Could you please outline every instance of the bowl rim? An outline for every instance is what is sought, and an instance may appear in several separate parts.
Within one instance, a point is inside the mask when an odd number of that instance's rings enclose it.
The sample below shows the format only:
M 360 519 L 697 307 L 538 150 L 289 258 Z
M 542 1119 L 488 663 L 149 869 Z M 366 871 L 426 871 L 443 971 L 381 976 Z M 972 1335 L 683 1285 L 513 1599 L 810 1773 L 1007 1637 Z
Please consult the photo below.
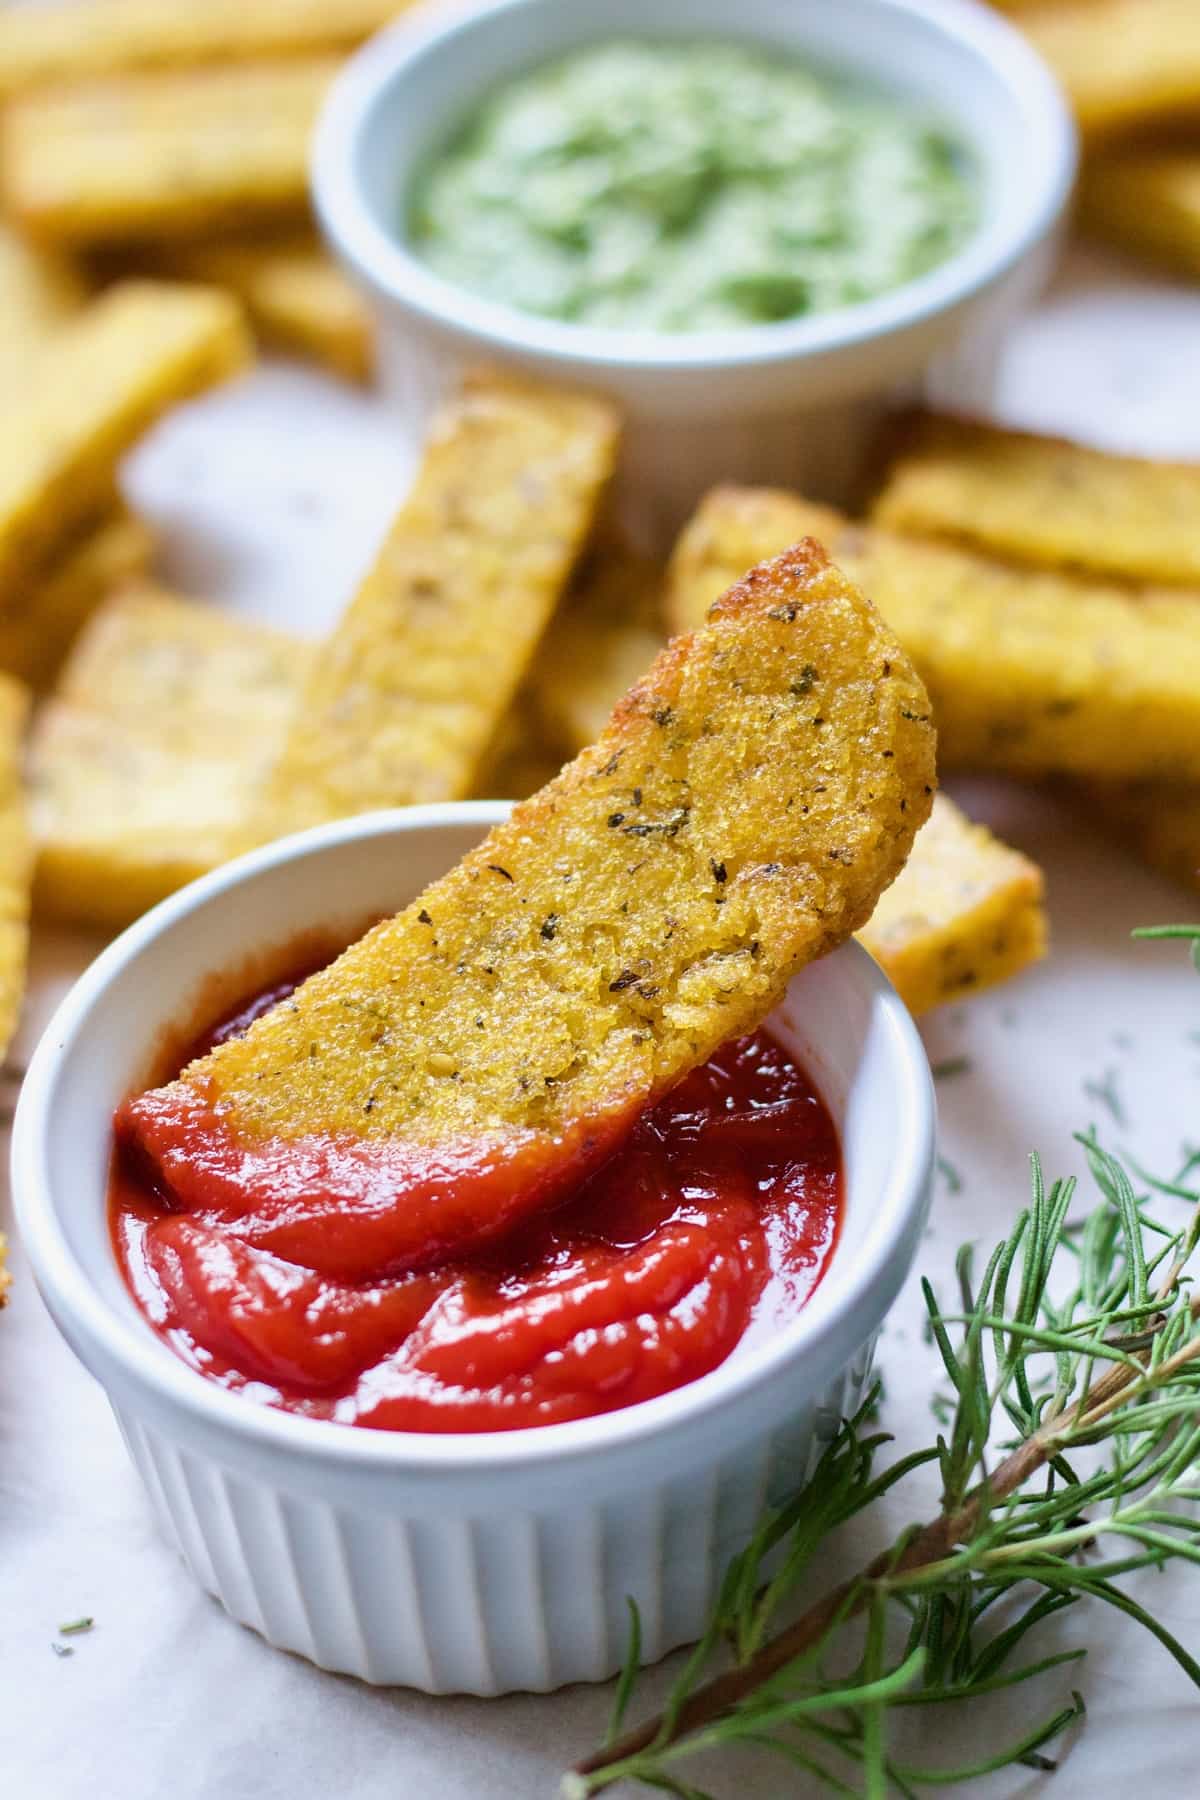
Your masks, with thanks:
M 841 6 L 895 11 L 957 43 L 1004 81 L 1018 108 L 1020 136 L 1041 148 L 1031 161 L 1037 179 L 1015 190 L 1021 202 L 1009 224 L 983 220 L 948 260 L 881 296 L 798 320 L 678 334 L 598 328 L 529 314 L 475 294 L 436 274 L 378 222 L 357 178 L 357 149 L 362 132 L 398 78 L 417 79 L 425 57 L 454 53 L 480 25 L 549 0 L 479 0 L 466 11 L 419 8 L 376 35 L 349 60 L 332 84 L 317 121 L 310 158 L 310 186 L 318 222 L 333 250 L 369 290 L 433 327 L 507 357 L 534 357 L 552 366 L 614 372 L 644 369 L 684 375 L 699 368 L 753 369 L 836 353 L 925 324 L 993 286 L 1052 232 L 1066 208 L 1078 166 L 1078 135 L 1063 90 L 1039 52 L 1009 21 L 972 0 L 840 0 Z
M 104 1002 L 107 990 L 145 951 L 199 911 L 235 903 L 239 888 L 261 875 L 359 839 L 478 824 L 484 830 L 509 815 L 509 802 L 478 801 L 438 804 L 370 813 L 310 829 L 249 852 L 189 885 L 141 917 L 95 958 L 60 1003 L 37 1044 L 19 1099 L 13 1130 L 12 1181 L 17 1226 L 38 1286 L 54 1315 L 68 1320 L 106 1367 L 116 1366 L 159 1401 L 218 1433 L 290 1456 L 412 1475 L 506 1472 L 622 1448 L 721 1411 L 799 1361 L 832 1374 L 879 1325 L 897 1287 L 888 1281 L 924 1216 L 933 1164 L 936 1106 L 929 1063 L 914 1022 L 883 971 L 853 938 L 833 953 L 883 1010 L 901 1091 L 897 1109 L 901 1125 L 888 1179 L 853 1265 L 839 1269 L 836 1251 L 813 1297 L 779 1333 L 688 1384 L 649 1401 L 580 1420 L 492 1433 L 397 1432 L 306 1418 L 254 1402 L 204 1378 L 133 1316 L 123 1317 L 104 1300 L 61 1226 L 46 1151 L 56 1127 L 55 1105 L 79 1032 Z M 871 1317 L 844 1355 L 830 1357 L 849 1319 L 866 1311 Z

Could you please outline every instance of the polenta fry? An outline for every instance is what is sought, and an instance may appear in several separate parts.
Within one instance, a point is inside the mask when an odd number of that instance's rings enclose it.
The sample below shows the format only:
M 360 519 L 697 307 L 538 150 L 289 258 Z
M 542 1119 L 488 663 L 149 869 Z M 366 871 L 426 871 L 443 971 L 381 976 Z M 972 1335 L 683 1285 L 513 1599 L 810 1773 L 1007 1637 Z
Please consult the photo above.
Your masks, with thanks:
M 1061 80 L 1083 133 L 1093 135 L 1186 112 L 1200 105 L 1200 11 L 1193 0 L 1047 0 L 1044 5 L 1023 12 L 1020 22 Z
M 336 374 L 355 382 L 367 381 L 373 364 L 373 331 L 367 308 L 350 282 L 315 242 L 301 239 L 278 243 L 181 245 L 165 260 L 166 271 L 182 278 L 229 288 L 243 304 L 264 347 L 319 362 Z
M 754 1027 L 778 1000 L 791 974 L 862 924 L 902 865 L 931 804 L 935 747 L 921 683 L 873 608 L 811 543 L 753 572 L 721 602 L 702 631 L 667 646 L 643 681 L 619 704 L 601 739 L 398 917 L 384 922 L 247 1032 L 123 1109 L 120 1124 L 200 1221 L 236 1215 L 238 1237 L 352 1279 L 370 1267 L 399 1269 L 501 1231 L 554 1196 L 611 1148 L 632 1117 L 727 1038 Z M 257 1196 L 275 1181 L 282 1148 L 297 1200 L 282 1228 L 254 1220 Z M 316 1224 L 335 1192 L 339 1231 Z M 468 1174 L 487 1183 L 486 1209 L 473 1202 Z M 193 1193 L 189 1178 L 203 1160 L 206 1196 Z M 192 1155 L 178 1153 L 180 1122 L 186 1121 Z
M 136 75 L 17 100 L 7 108 L 2 122 L 0 188 L 6 210 L 31 234 L 49 241 L 80 245 L 198 233 L 218 227 L 305 218 L 309 141 L 316 114 L 338 66 L 334 59 L 313 59 L 166 74 Z
M 463 797 L 471 792 L 491 740 L 510 705 L 592 523 L 616 453 L 616 422 L 610 407 L 599 399 L 508 382 L 474 381 L 436 423 L 418 476 L 372 569 L 315 665 L 285 751 L 264 798 L 262 837 L 382 806 Z
M 245 58 L 309 53 L 351 47 L 403 10 L 407 0 L 214 0 L 185 4 L 173 0 L 79 0 L 49 6 L 0 8 L 0 96 L 8 97 L 26 87 L 61 85 L 138 68 L 173 68 L 208 62 L 232 63 Z
M 859 525 L 783 492 L 725 489 L 711 493 L 681 538 L 669 574 L 668 611 L 675 630 L 697 619 L 749 552 L 768 556 L 805 529 L 819 535 L 842 566 L 872 595 L 910 654 L 928 687 L 938 728 L 942 766 L 1037 775 L 1060 772 L 1184 781 L 1200 780 L 1200 606 L 1196 595 L 1169 590 L 1141 591 L 1013 567 L 951 546 Z
M 118 460 L 156 418 L 175 404 L 240 370 L 251 354 L 240 310 L 232 298 L 216 290 L 130 281 L 110 290 L 64 327 L 35 384 L 21 390 L 0 419 L 0 608 L 14 605 L 15 598 L 77 534 L 112 504 Z
M 55 697 L 39 711 L 31 743 L 30 772 L 37 849 L 36 905 L 44 913 L 103 928 L 120 927 L 179 886 L 226 859 L 243 843 L 254 794 L 284 739 L 313 651 L 305 642 L 146 585 L 116 597 L 96 613 L 68 660 Z
M 912 1012 L 922 1014 L 939 1004 L 1004 982 L 1045 954 L 1046 936 L 1042 873 L 1035 863 L 996 839 L 985 827 L 970 822 L 946 795 L 938 794 L 930 818 L 917 835 L 910 858 L 857 936 L 886 972 Z
M 1042 870 L 965 816 L 941 793 L 905 864 L 858 937 L 883 966 L 911 1012 L 921 1013 L 938 1004 L 997 985 L 1042 956 L 1045 945 Z M 570 741 L 594 708 L 597 670 L 616 667 L 634 642 L 649 636 L 663 584 L 656 568 L 625 551 L 614 551 L 593 563 L 553 622 L 530 674 L 539 722 L 517 706 L 507 721 L 506 759 L 483 793 L 514 797 L 529 766 L 529 752 L 538 742 L 538 723 L 554 715 L 574 753 L 581 745 Z M 689 608 L 698 622 L 747 562 L 754 562 L 754 535 L 768 526 L 775 501 L 780 503 L 774 536 L 787 545 L 798 521 L 792 496 L 747 489 L 730 517 L 730 534 L 723 543 L 707 537 L 708 568 L 700 551 L 704 522 L 692 536 L 696 560 L 690 572 L 701 587 Z M 568 621 L 579 621 L 589 648 L 572 653 Z M 621 624 L 621 596 L 631 596 L 624 609 L 641 622 Z M 809 509 L 817 521 L 840 523 L 836 514 Z M 602 638 L 598 661 L 587 630 Z M 560 703 L 551 706 L 555 678 L 560 686 Z M 604 640 L 604 627 L 615 634 L 615 644 Z M 561 642 L 561 658 L 551 652 Z
M 1078 193 L 1078 221 L 1084 233 L 1195 279 L 1200 279 L 1200 147 L 1184 148 L 1118 147 L 1085 160 Z
M 1039 567 L 1074 568 L 1125 580 L 1200 587 L 1200 464 L 1169 463 L 1118 456 L 1070 442 L 950 417 L 926 415 L 915 421 L 886 478 L 872 513 L 876 523 L 896 530 L 951 539 Z
M 29 695 L 22 685 L 8 676 L 0 676 L 0 1061 L 5 1056 L 18 1022 L 25 983 L 33 854 L 22 779 L 23 743 L 29 708 Z
M 130 514 L 119 511 L 71 549 L 46 573 L 20 609 L 0 612 L 0 667 L 40 693 L 51 685 L 78 631 L 101 603 L 125 583 L 147 572 L 155 543 L 148 528 Z

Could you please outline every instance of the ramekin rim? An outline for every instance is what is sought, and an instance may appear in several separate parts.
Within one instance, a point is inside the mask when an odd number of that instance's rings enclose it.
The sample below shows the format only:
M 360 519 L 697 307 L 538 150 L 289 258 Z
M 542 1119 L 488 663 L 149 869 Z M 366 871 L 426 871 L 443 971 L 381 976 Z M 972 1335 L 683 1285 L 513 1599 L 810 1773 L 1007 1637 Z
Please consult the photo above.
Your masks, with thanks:
M 365 836 L 466 824 L 489 826 L 508 816 L 507 801 L 470 801 L 378 811 L 322 825 L 256 849 L 197 880 L 144 915 L 101 952 L 60 1003 L 34 1051 L 20 1096 L 13 1130 L 12 1179 L 17 1226 L 39 1287 L 104 1358 L 193 1420 L 259 1447 L 332 1465 L 391 1469 L 398 1475 L 481 1474 L 610 1452 L 724 1409 L 795 1361 L 821 1366 L 821 1353 L 854 1313 L 871 1312 L 856 1341 L 865 1341 L 880 1324 L 897 1284 L 880 1307 L 879 1299 L 924 1210 L 932 1171 L 936 1112 L 931 1073 L 915 1024 L 882 970 L 854 939 L 835 951 L 882 1002 L 902 1093 L 898 1109 L 903 1128 L 890 1175 L 852 1270 L 834 1259 L 813 1297 L 776 1337 L 669 1393 L 627 1408 L 574 1421 L 493 1433 L 403 1433 L 308 1419 L 230 1393 L 191 1368 L 137 1320 L 123 1318 L 105 1302 L 61 1226 L 45 1160 L 57 1083 L 73 1040 L 118 974 L 183 920 L 266 870 Z
M 970 0 L 841 0 L 905 13 L 955 39 L 1002 78 L 1017 103 L 1025 132 L 1037 132 L 1046 154 L 1035 162 L 1041 182 L 1020 190 L 1023 209 L 1007 226 L 981 224 L 946 262 L 882 296 L 800 320 L 759 324 L 725 332 L 641 333 L 589 327 L 530 314 L 490 301 L 438 276 L 376 220 L 354 174 L 358 135 L 399 68 L 418 69 L 421 61 L 498 14 L 512 13 L 539 0 L 483 0 L 469 8 L 404 15 L 364 45 L 339 73 L 322 107 L 313 139 L 310 167 L 313 202 L 324 235 L 338 255 L 372 291 L 435 328 L 475 342 L 480 353 L 531 357 L 558 370 L 585 369 L 596 376 L 641 370 L 683 377 L 699 369 L 749 370 L 834 354 L 914 328 L 958 307 L 998 281 L 1049 235 L 1065 210 L 1077 172 L 1078 142 L 1072 115 L 1059 83 L 1037 50 L 1009 21 Z

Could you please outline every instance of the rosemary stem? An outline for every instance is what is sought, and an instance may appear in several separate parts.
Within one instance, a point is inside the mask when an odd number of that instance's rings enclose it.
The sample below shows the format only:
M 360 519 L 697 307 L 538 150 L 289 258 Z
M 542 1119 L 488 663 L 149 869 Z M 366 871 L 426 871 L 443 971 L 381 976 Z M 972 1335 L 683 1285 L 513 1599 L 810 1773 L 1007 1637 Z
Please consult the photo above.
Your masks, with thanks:
M 572 1793 L 598 1793 L 628 1772 L 629 1762 L 653 1746 L 657 1752 L 733 1711 L 741 1702 L 825 1637 L 835 1622 L 845 1622 L 862 1614 L 878 1585 L 940 1562 L 972 1539 L 984 1514 L 1020 1489 L 1067 1445 L 1073 1430 L 1092 1426 L 1128 1400 L 1130 1387 L 1146 1380 L 1153 1339 L 1127 1361 L 1113 1364 L 1071 1406 L 1045 1422 L 1003 1459 L 989 1479 L 975 1487 L 958 1508 L 946 1511 L 873 1559 L 862 1571 L 835 1587 L 744 1663 L 725 1671 L 694 1692 L 668 1722 L 660 1713 L 574 1766 Z M 1156 1388 L 1174 1371 L 1200 1356 L 1200 1339 L 1192 1340 L 1150 1372 L 1149 1387 Z M 1173 1263 L 1155 1297 L 1165 1302 L 1176 1288 L 1182 1272 L 1182 1261 Z M 1188 1308 L 1193 1320 L 1200 1318 L 1199 1295 Z M 1199 1208 L 1188 1237 L 1200 1227 Z M 602 1776 L 600 1781 L 579 1778 Z

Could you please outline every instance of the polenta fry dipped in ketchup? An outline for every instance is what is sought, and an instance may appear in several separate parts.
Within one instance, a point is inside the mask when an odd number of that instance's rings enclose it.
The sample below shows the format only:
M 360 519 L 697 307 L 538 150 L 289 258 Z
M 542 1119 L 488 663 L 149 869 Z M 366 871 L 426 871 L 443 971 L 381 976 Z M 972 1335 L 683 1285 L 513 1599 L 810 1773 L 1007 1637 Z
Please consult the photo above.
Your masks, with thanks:
M 861 927 L 902 865 L 932 803 L 935 742 L 922 683 L 873 606 L 808 540 L 735 585 L 696 633 L 675 640 L 619 705 L 602 737 L 403 912 L 377 927 L 250 1028 L 120 1110 L 118 1136 L 151 1165 L 175 1208 L 205 1225 L 228 1225 L 241 1242 L 350 1282 L 422 1267 L 498 1237 L 560 1196 L 613 1151 L 648 1107 L 728 1040 L 752 1030 L 776 1004 L 792 974 Z

